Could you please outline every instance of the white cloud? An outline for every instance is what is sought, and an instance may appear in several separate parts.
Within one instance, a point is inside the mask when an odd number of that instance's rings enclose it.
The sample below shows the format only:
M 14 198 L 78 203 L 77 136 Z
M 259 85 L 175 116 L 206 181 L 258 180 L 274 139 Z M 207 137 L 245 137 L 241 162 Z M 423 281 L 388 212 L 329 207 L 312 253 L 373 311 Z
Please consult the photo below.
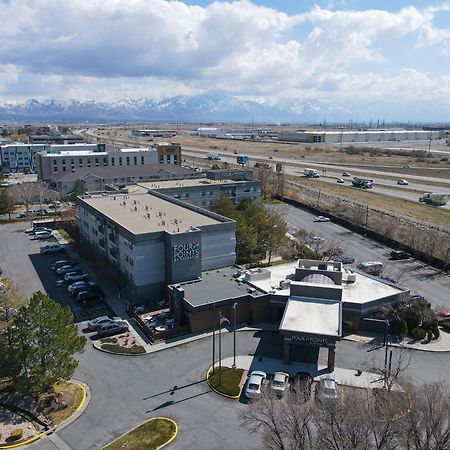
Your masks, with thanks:
M 181 1 L 147 0 L 13 0 L 0 4 L 0 17 L 5 17 L 0 34 L 0 95 L 3 98 L 50 97 L 109 100 L 127 97 L 145 97 L 160 98 L 176 94 L 190 94 L 213 90 L 222 90 L 241 96 L 264 98 L 268 101 L 295 96 L 310 98 L 381 98 L 386 95 L 407 98 L 424 95 L 429 98 L 450 95 L 449 77 L 442 73 L 422 73 L 412 64 L 409 69 L 398 65 L 388 51 L 394 45 L 414 61 L 415 51 L 426 48 L 437 54 L 450 54 L 450 28 L 437 28 L 433 22 L 437 16 L 450 10 L 449 2 L 423 9 L 409 7 L 393 12 L 378 10 L 338 10 L 316 7 L 295 17 L 271 8 L 259 6 L 247 0 L 232 2 L 215 2 L 205 7 L 187 5 Z M 298 38 L 301 26 L 311 28 L 306 37 Z

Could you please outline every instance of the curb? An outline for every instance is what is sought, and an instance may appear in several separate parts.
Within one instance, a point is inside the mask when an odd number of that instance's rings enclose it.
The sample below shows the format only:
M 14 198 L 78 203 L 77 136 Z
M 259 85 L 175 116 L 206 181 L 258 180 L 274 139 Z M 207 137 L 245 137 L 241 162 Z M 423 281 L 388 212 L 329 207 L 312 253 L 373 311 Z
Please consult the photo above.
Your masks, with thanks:
M 235 396 L 233 396 L 223 393 L 219 391 L 213 387 L 212 386 L 209 381 L 209 376 L 212 369 L 212 366 L 210 366 L 206 373 L 205 378 L 210 389 L 219 395 L 229 399 L 231 399 L 235 400 L 239 399 L 241 395 L 242 389 L 240 391 L 239 395 Z
M 101 346 L 100 345 L 96 345 L 97 343 L 98 342 L 93 342 L 93 347 L 99 351 L 109 354 L 121 356 L 133 357 L 140 356 L 144 356 L 148 354 L 146 349 L 143 347 L 146 351 L 143 353 L 134 354 L 128 353 L 118 353 L 114 352 L 101 348 Z
M 113 443 L 120 439 L 125 435 L 133 431 L 141 426 L 146 423 L 155 420 L 163 420 L 171 422 L 175 425 L 175 431 L 173 435 L 169 439 L 169 440 L 164 443 L 160 446 L 155 449 L 159 450 L 165 447 L 175 440 L 178 434 L 179 429 L 177 424 L 173 419 L 166 417 L 158 416 L 146 420 L 128 431 L 122 435 L 108 443 L 104 446 L 101 448 L 103 449 Z
M 87 406 L 85 403 L 88 399 L 88 386 L 84 383 L 73 379 L 71 380 L 74 384 L 78 384 L 82 388 L 83 392 L 83 396 L 81 401 L 77 408 L 75 409 L 74 413 L 63 422 L 55 427 L 49 429 L 44 432 L 40 433 L 33 437 L 25 441 L 16 444 L 12 444 L 5 446 L 0 446 L 0 450 L 16 448 L 30 444 L 40 439 L 45 438 L 48 434 L 52 434 L 63 428 L 68 425 L 74 421 L 83 413 Z

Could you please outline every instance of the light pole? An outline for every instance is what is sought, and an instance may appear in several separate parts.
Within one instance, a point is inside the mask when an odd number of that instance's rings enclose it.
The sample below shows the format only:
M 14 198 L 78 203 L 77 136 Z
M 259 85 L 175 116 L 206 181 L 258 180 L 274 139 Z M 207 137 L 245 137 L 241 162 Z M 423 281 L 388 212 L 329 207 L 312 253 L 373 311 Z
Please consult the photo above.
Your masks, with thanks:
M 234 315 L 234 326 L 233 345 L 233 363 L 232 368 L 235 369 L 236 367 L 236 314 L 237 304 L 236 301 L 233 305 Z

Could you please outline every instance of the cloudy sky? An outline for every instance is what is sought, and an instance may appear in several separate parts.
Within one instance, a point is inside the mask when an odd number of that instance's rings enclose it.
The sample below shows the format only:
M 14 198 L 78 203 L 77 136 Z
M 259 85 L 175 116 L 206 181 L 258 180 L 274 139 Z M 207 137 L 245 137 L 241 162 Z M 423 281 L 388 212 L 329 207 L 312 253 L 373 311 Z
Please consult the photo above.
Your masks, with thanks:
M 32 98 L 44 98 L 112 101 L 124 98 L 162 98 L 175 95 L 222 92 L 271 104 L 288 99 L 329 100 L 339 102 L 382 103 L 387 99 L 405 104 L 432 103 L 436 111 L 447 111 L 450 98 L 450 1 L 368 1 L 250 0 L 236 1 L 98 0 L 0 0 L 0 100 L 11 102 Z

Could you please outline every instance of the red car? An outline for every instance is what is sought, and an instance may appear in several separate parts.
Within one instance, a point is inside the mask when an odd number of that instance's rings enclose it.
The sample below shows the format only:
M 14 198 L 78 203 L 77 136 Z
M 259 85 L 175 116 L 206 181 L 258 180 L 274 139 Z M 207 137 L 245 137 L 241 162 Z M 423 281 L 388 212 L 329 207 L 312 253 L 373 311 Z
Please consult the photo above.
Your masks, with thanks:
M 439 325 L 445 326 L 446 327 L 450 327 L 450 310 L 441 310 L 437 312 L 436 313 L 436 317 L 438 321 Z

